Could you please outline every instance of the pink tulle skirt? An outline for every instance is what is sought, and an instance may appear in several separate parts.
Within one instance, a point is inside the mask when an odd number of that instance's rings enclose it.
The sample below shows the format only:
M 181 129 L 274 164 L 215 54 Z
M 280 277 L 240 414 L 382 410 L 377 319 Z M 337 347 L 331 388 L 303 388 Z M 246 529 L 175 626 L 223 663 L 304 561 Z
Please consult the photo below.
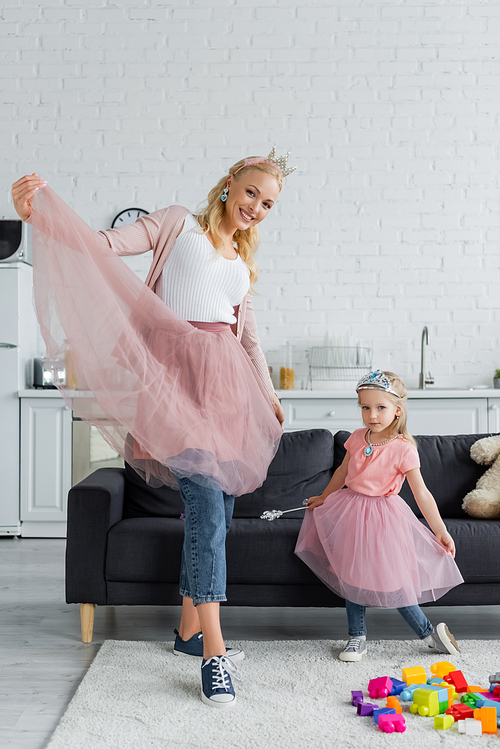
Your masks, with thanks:
M 399 495 L 375 497 L 366 496 L 345 488 L 330 495 L 321 506 L 305 513 L 295 551 L 299 557 L 333 592 L 354 603 L 371 607 L 398 608 L 436 600 L 464 581 L 453 558 L 414 514 L 403 499 Z
M 63 358 L 72 381 L 59 390 L 76 415 L 97 428 L 107 441 L 149 484 L 177 486 L 174 474 L 238 496 L 252 491 L 262 484 L 281 440 L 282 430 L 263 385 L 247 353 L 228 325 L 193 325 L 175 314 L 107 245 L 101 238 L 48 187 L 37 194 L 33 219 L 34 302 L 49 358 Z

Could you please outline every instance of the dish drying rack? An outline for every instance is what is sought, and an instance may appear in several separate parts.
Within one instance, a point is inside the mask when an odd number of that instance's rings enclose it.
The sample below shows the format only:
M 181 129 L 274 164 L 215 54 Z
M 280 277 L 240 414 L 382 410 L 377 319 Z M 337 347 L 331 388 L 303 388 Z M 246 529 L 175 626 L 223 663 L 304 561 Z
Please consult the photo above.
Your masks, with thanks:
M 309 364 L 309 370 L 306 388 L 312 389 L 312 383 L 319 381 L 344 381 L 357 379 L 372 370 L 372 361 L 373 349 L 369 347 L 339 347 L 317 346 L 307 350 L 306 354 Z

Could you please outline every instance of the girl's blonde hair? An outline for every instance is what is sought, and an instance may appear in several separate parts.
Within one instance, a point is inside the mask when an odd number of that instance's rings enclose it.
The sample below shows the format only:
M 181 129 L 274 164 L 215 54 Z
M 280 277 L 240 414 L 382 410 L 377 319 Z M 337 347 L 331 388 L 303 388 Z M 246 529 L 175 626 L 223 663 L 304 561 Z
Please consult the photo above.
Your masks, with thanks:
M 219 227 L 225 213 L 225 203 L 221 200 L 221 196 L 227 184 L 228 177 L 232 176 L 236 182 L 252 168 L 270 174 L 276 178 L 280 191 L 283 184 L 282 175 L 279 169 L 269 162 L 264 162 L 245 166 L 245 158 L 232 165 L 227 176 L 222 177 L 212 190 L 208 194 L 206 207 L 195 216 L 203 232 L 209 232 L 219 255 L 223 249 L 223 241 L 219 233 Z M 237 230 L 234 235 L 233 240 L 236 244 L 237 252 L 250 270 L 250 288 L 252 292 L 258 276 L 258 270 L 253 257 L 259 245 L 260 239 L 258 226 L 252 226 L 244 230 Z
M 388 399 L 396 406 L 400 408 L 401 412 L 399 417 L 395 417 L 393 424 L 391 426 L 391 436 L 401 434 L 406 441 L 410 442 L 413 446 L 417 447 L 416 442 L 407 429 L 407 390 L 401 378 L 394 373 L 389 371 L 383 371 L 383 374 L 386 375 L 390 382 L 393 390 L 398 393 L 398 396 L 381 390 Z

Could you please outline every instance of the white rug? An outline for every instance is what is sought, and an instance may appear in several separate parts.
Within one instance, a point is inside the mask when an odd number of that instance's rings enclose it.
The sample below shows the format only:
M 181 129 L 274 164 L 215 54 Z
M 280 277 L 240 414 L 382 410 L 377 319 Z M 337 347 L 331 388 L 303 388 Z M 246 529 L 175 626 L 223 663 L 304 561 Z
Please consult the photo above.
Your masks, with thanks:
M 456 724 L 446 732 L 433 729 L 433 719 L 409 714 L 409 703 L 403 703 L 407 729 L 405 733 L 388 735 L 380 732 L 372 718 L 359 718 L 350 703 L 350 690 L 363 690 L 368 702 L 367 687 L 370 678 L 387 675 L 401 678 L 401 667 L 423 665 L 430 676 L 429 666 L 446 657 L 430 653 L 419 641 L 369 641 L 369 653 L 361 663 L 345 664 L 336 659 L 343 642 L 327 641 L 250 641 L 230 644 L 244 648 L 247 658 L 239 666 L 243 682 L 236 682 L 237 704 L 232 710 L 219 710 L 207 707 L 200 700 L 200 660 L 173 656 L 173 643 L 105 641 L 63 717 L 47 749 L 167 749 L 181 747 L 201 749 L 330 749 L 334 747 L 359 749 L 391 746 L 432 749 L 439 746 L 462 748 L 500 746 L 500 735 L 471 737 L 458 733 Z M 487 686 L 489 674 L 500 670 L 500 643 L 496 641 L 461 641 L 462 656 L 447 659 L 463 672 L 469 684 Z M 385 700 L 372 700 L 382 705 Z

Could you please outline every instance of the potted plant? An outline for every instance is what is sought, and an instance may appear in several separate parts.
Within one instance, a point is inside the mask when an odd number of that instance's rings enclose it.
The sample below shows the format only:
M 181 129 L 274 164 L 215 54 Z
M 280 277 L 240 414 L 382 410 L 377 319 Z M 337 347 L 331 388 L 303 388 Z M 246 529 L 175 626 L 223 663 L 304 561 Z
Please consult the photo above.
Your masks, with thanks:
M 494 381 L 493 379 L 494 384 L 494 388 L 500 389 L 500 368 L 498 369 L 496 369 L 494 375 Z

